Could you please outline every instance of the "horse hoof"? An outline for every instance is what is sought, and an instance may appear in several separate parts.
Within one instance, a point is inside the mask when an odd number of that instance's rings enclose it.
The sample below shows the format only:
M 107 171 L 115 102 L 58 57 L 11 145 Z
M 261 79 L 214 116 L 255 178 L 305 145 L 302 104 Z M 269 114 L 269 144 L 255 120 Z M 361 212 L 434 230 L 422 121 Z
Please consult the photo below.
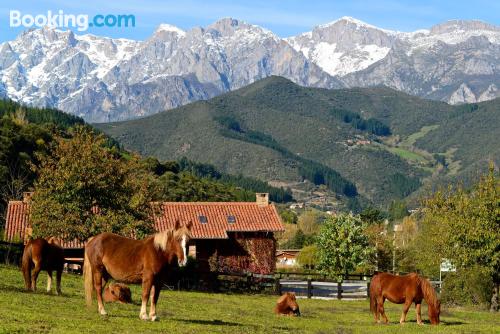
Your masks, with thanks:
M 160 319 L 155 315 L 153 316 L 151 316 L 150 319 L 152 322 L 158 321 Z
M 140 319 L 143 320 L 149 320 L 149 318 L 147 314 L 140 314 Z
M 106 316 L 104 315 L 107 315 L 107 312 L 103 309 L 101 311 L 100 309 L 100 313 L 99 311 L 100 315 Z

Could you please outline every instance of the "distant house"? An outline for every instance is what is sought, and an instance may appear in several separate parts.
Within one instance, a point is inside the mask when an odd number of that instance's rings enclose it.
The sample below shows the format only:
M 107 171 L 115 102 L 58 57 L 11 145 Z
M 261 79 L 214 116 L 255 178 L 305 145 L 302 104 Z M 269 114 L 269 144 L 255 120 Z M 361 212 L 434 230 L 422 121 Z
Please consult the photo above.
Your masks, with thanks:
M 258 193 L 256 202 L 165 202 L 160 204 L 160 213 L 154 217 L 155 228 L 158 232 L 173 227 L 176 221 L 186 222 L 193 221 L 192 238 L 189 247 L 189 254 L 197 260 L 200 270 L 234 273 L 249 272 L 271 274 L 275 269 L 275 261 L 276 242 L 273 233 L 284 230 L 280 217 L 274 204 L 270 203 L 268 194 Z M 29 221 L 29 196 L 22 201 L 10 201 L 8 205 L 5 235 L 7 241 L 22 241 L 27 239 L 31 233 Z M 63 246 L 68 253 L 73 253 L 84 248 L 84 244 L 80 242 L 65 242 Z
M 299 255 L 300 249 L 283 249 L 281 250 L 277 250 L 276 253 L 276 263 L 277 267 L 285 268 L 294 267 L 298 265 L 297 258 L 298 253 Z

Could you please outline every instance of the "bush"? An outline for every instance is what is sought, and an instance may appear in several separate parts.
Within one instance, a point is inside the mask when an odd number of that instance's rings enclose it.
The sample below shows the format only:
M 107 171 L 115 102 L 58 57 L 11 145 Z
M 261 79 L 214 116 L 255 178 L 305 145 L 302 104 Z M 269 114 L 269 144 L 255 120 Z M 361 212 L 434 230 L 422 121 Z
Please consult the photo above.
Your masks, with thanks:
M 471 305 L 478 306 L 482 308 L 487 308 L 491 300 L 493 287 L 493 283 L 490 276 L 484 268 L 477 266 L 465 269 L 460 269 L 455 273 L 447 273 L 444 279 L 441 296 L 442 303 L 452 306 L 460 305 L 463 306 Z

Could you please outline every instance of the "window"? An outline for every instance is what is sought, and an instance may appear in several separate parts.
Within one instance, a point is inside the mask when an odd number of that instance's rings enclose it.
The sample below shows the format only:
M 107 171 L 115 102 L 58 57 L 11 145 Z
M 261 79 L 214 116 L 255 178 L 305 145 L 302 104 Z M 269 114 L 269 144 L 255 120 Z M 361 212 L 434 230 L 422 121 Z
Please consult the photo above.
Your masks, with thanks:
M 201 224 L 206 224 L 208 222 L 207 217 L 203 215 L 199 215 L 199 217 L 198 217 Z
M 236 222 L 236 219 L 234 215 L 228 215 L 227 218 L 228 223 L 233 224 Z

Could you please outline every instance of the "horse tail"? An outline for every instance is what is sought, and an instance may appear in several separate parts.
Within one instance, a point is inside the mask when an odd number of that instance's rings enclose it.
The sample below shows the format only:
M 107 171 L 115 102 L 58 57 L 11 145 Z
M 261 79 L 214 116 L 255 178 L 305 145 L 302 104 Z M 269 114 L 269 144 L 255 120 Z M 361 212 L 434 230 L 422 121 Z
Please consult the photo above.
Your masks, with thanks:
M 32 259 L 32 246 L 31 241 L 28 241 L 28 242 L 25 247 L 23 252 L 22 263 L 22 267 L 21 267 L 25 283 L 25 288 L 30 290 L 31 286 L 31 281 Z
M 84 255 L 84 259 L 83 272 L 84 278 L 85 298 L 87 306 L 91 306 L 92 305 L 93 283 L 93 275 L 91 266 L 87 250 L 89 248 L 85 247 Z
M 371 281 L 370 284 L 370 289 L 369 293 L 370 297 L 370 309 L 373 314 L 376 314 L 377 308 L 377 300 L 376 295 L 377 291 L 377 287 L 379 284 L 379 280 L 377 276 L 374 276 Z

